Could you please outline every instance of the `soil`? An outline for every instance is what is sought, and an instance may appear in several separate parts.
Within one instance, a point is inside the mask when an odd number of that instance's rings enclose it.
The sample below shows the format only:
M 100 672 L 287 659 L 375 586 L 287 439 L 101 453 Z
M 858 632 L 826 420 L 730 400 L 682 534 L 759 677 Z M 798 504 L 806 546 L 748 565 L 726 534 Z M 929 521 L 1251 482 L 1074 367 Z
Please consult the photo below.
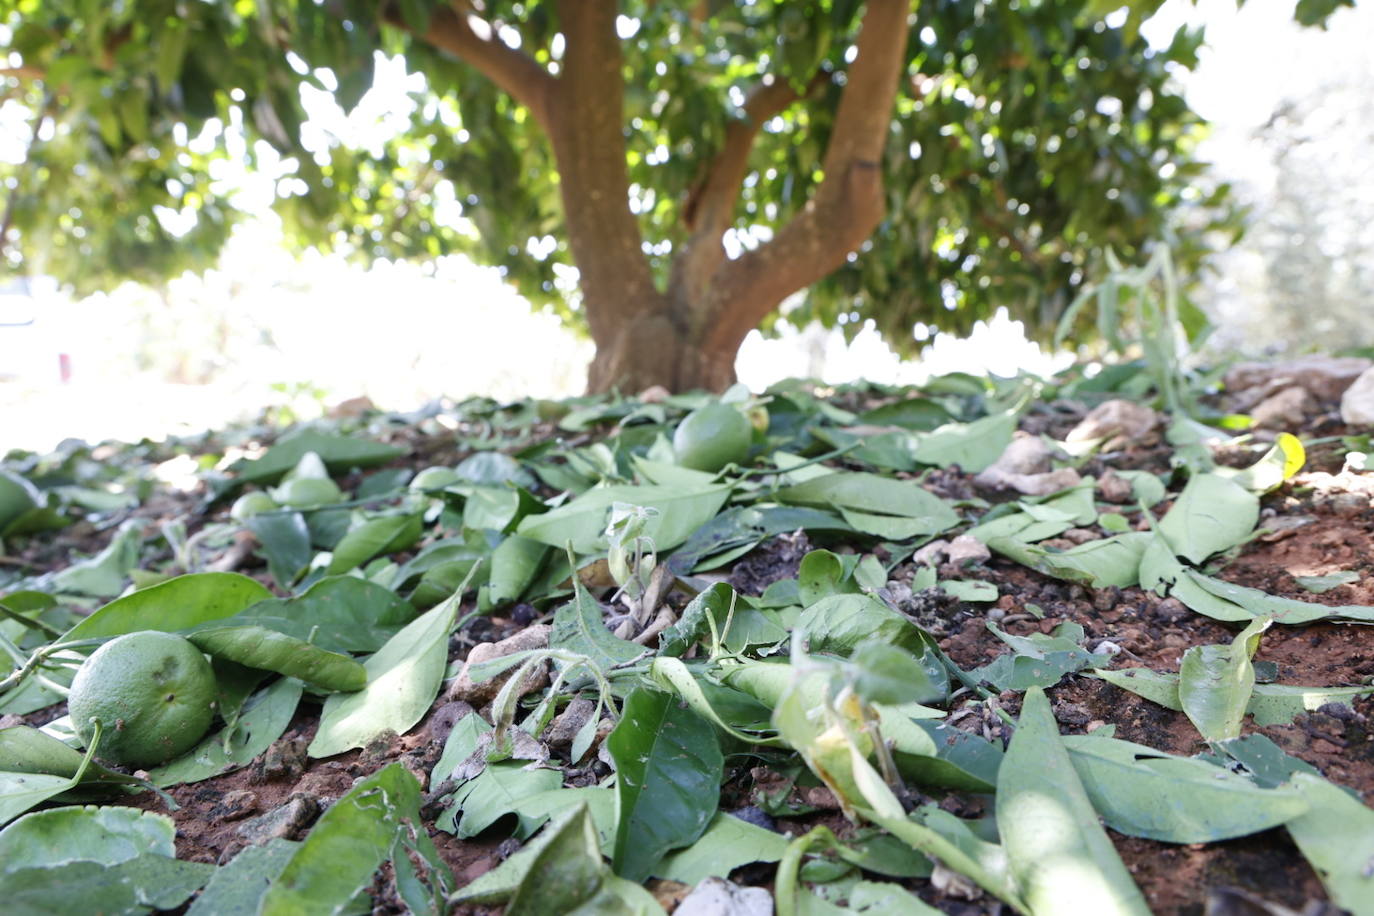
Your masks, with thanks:
M 179 858 L 223 864 L 252 839 L 275 835 L 299 840 L 325 807 L 381 766 L 399 759 L 424 782 L 454 721 L 442 694 L 428 717 L 410 733 L 323 761 L 305 757 L 318 707 L 304 707 L 284 737 L 248 768 L 173 790 Z M 1189 646 L 1228 641 L 1237 629 L 1190 612 L 1179 603 L 1134 588 L 1093 590 L 1046 577 L 997 556 L 971 568 L 943 567 L 940 578 L 977 578 L 996 584 L 1001 597 L 992 605 L 931 598 L 923 602 L 920 618 L 958 665 L 980 666 L 1008 649 L 985 625 L 991 619 L 1013 634 L 1048 633 L 1063 621 L 1080 624 L 1094 647 L 1104 639 L 1121 647 L 1119 664 L 1173 672 Z M 1271 531 L 1256 538 L 1215 573 L 1229 581 L 1320 604 L 1374 604 L 1374 475 L 1337 475 L 1340 462 L 1314 455 L 1319 470 L 1305 472 L 1264 499 L 1262 525 Z M 1205 912 L 1264 912 L 1211 907 L 1231 890 L 1311 916 L 1341 912 L 1327 903 L 1319 880 L 1281 829 L 1222 843 L 1180 846 L 1114 835 L 1112 840 L 1156 913 L 1199 916 Z M 1176 754 L 1194 754 L 1205 748 L 1188 718 L 1089 676 L 1072 676 L 1048 692 L 1065 734 L 1113 725 L 1116 736 Z M 1286 725 L 1258 728 L 1247 721 L 1244 733 L 1260 732 L 1334 781 L 1374 801 L 1374 699 L 1366 698 L 1349 710 L 1326 707 Z M 1264 636 L 1258 659 L 1277 663 L 1279 684 L 1357 685 L 1374 676 L 1374 635 L 1358 625 L 1319 623 L 1301 627 L 1273 628 Z M 794 784 L 766 767 L 741 767 L 723 791 L 723 802 L 737 803 L 741 814 L 795 835 L 823 822 L 843 836 L 851 830 L 824 789 Z M 719 573 L 744 593 L 760 594 L 770 582 L 796 575 L 798 562 L 812 546 L 801 532 L 772 539 Z M 500 822 L 482 836 L 468 841 L 431 829 L 435 843 L 462 886 L 519 848 Z M 14 561 L 47 570 L 105 546 L 114 525 L 98 531 L 84 524 L 30 544 Z M 460 460 L 450 433 L 422 436 L 411 426 L 397 435 L 413 452 L 393 466 L 421 467 Z M 534 610 L 522 605 L 507 619 L 480 619 L 453 640 L 451 658 L 460 660 L 475 643 L 499 639 L 537 618 Z M 1170 449 L 1153 444 L 1095 457 L 1083 473 L 1126 467 L 1167 472 Z M 943 913 L 972 915 L 1007 912 L 998 902 L 940 892 L 929 880 L 913 879 L 908 885 Z M 928 474 L 924 485 L 945 498 L 962 499 L 976 495 L 969 476 L 954 470 Z M 137 514 L 164 520 L 186 514 L 201 495 L 187 494 L 144 505 Z M 1295 577 L 1357 571 L 1360 580 L 1317 595 L 1307 591 Z M 775 818 L 752 806 L 781 787 L 801 814 Z M 1026 426 L 1062 435 L 1076 415 L 1029 415 Z M 768 887 L 773 866 L 745 866 L 732 879 Z M 994 737 L 1007 735 L 998 721 L 965 716 L 957 724 Z M 662 902 L 673 905 L 686 890 L 670 881 L 650 886 Z M 383 876 L 378 886 L 378 913 L 401 911 Z M 978 812 L 981 800 L 948 798 L 942 804 L 964 815 Z M 25 717 L 37 725 L 63 711 L 58 707 Z M 239 571 L 270 581 L 251 557 Z M 908 582 L 916 569 L 909 563 L 898 566 L 893 578 Z M 158 799 L 144 794 L 131 803 L 163 811 Z M 1001 705 L 1015 714 L 1019 698 L 1009 692 Z M 500 908 L 475 907 L 458 911 L 473 914 L 500 913 Z M 1135 524 L 1140 513 L 1122 512 Z

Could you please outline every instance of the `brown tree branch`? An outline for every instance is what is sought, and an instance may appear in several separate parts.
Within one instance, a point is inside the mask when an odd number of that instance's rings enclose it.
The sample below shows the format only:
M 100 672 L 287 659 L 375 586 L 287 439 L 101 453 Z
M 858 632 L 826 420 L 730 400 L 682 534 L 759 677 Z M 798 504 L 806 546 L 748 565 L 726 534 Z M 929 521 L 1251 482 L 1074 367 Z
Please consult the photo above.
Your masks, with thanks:
M 743 182 L 747 174 L 750 152 L 763 125 L 801 99 L 808 97 L 831 80 L 830 72 L 822 70 L 817 72 L 801 94 L 789 82 L 769 76 L 750 91 L 741 110 L 741 116 L 728 124 L 721 147 L 709 164 L 701 181 L 692 188 L 683 206 L 682 220 L 690 233 L 674 262 L 671 289 L 672 297 L 684 301 L 697 301 L 703 296 L 713 274 L 727 256 L 721 239 L 731 225 Z
M 624 82 L 621 43 L 616 31 L 617 3 L 613 0 L 560 0 L 556 7 L 566 45 L 550 131 L 560 178 L 560 189 L 569 241 L 584 296 L 597 307 L 587 309 L 588 326 L 599 348 L 610 345 L 625 322 L 664 312 L 666 301 L 655 285 L 636 218 L 629 208 L 629 180 L 624 133 Z
M 709 165 L 704 178 L 690 193 L 683 209 L 683 220 L 688 229 L 694 233 L 699 229 L 709 231 L 719 225 L 722 232 L 728 227 L 732 217 L 733 206 L 747 171 L 748 158 L 755 139 L 765 123 L 787 110 L 792 104 L 811 94 L 830 80 L 830 73 L 820 70 L 807 86 L 805 93 L 798 93 L 790 82 L 769 75 L 750 91 L 741 110 L 741 116 L 727 125 L 722 146 Z
M 737 346 L 744 336 L 788 295 L 819 280 L 845 263 L 879 225 L 885 212 L 881 165 L 905 54 L 911 0 L 868 0 L 857 44 L 857 57 L 847 71 L 847 79 L 823 162 L 824 177 L 803 209 L 778 231 L 771 241 L 719 267 L 711 281 L 708 306 L 699 317 L 709 347 Z
M 549 72 L 526 53 L 510 46 L 500 39 L 495 26 L 478 16 L 466 0 L 453 0 L 448 8 L 437 8 L 431 16 L 426 31 L 411 33 L 431 46 L 460 58 L 478 70 L 530 111 L 536 122 L 548 131 L 557 81 Z M 388 4 L 384 13 L 385 21 L 410 31 L 396 4 Z
M 39 80 L 45 77 L 45 71 L 37 66 L 27 65 L 22 65 L 17 67 L 6 67 L 0 68 L 0 78 L 12 78 L 18 80 Z

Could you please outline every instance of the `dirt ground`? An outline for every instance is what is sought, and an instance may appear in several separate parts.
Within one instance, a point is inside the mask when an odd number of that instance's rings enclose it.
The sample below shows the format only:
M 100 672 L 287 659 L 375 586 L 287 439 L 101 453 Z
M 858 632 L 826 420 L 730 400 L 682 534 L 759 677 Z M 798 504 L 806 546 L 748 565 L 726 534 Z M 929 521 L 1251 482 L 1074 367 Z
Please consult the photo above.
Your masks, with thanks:
M 401 760 L 420 779 L 423 787 L 458 713 L 441 695 L 428 716 L 412 733 L 327 760 L 309 760 L 304 753 L 315 728 L 318 706 L 304 705 L 286 735 L 249 768 L 173 790 L 179 858 L 223 864 L 246 844 L 270 835 L 301 839 L 326 804 L 389 761 Z M 980 578 L 997 585 L 1001 597 L 994 605 L 931 600 L 920 618 L 956 663 L 966 668 L 981 665 L 1008 650 L 984 625 L 991 618 L 1012 634 L 1048 633 L 1063 621 L 1081 624 L 1093 646 L 1106 639 L 1122 649 L 1117 665 L 1174 670 L 1189 646 L 1229 641 L 1236 629 L 1193 613 L 1174 599 L 1162 599 L 1138 588 L 1094 590 L 1048 578 L 998 556 L 973 569 L 943 568 L 941 578 Z M 1343 499 L 1337 458 L 1318 452 L 1301 475 L 1264 498 L 1261 528 L 1270 527 L 1216 573 L 1229 581 L 1320 604 L 1374 604 L 1374 508 L 1367 493 Z M 1258 908 L 1254 898 L 1312 916 L 1341 912 L 1327 903 L 1319 880 L 1280 828 L 1229 842 L 1180 846 L 1112 835 L 1116 846 L 1156 913 L 1185 915 L 1280 912 Z M 1189 719 L 1090 676 L 1071 676 L 1049 692 L 1063 732 L 1076 733 L 1114 724 L 1116 736 L 1179 755 L 1205 750 Z M 1349 709 L 1325 707 L 1288 725 L 1244 728 L 1261 733 L 1335 782 L 1374 800 L 1374 699 L 1363 699 Z M 1374 675 L 1374 635 L 1359 625 L 1319 623 L 1300 627 L 1275 627 L 1265 634 L 1257 659 L 1276 663 L 1278 684 L 1357 685 Z M 774 820 L 750 804 L 775 783 L 776 775 L 757 765 L 734 765 L 722 798 L 738 803 L 742 814 L 793 835 L 825 822 L 842 835 L 851 828 L 833 810 Z M 758 595 L 769 582 L 792 575 L 811 544 L 798 532 L 772 539 L 725 571 L 739 590 Z M 519 847 L 500 822 L 481 837 L 464 841 L 434 830 L 434 840 L 461 884 L 471 881 Z M 77 526 L 19 555 L 35 568 L 57 568 L 74 549 L 90 552 L 106 535 Z M 543 616 L 522 606 L 509 618 L 480 618 L 452 639 L 450 659 L 462 659 L 474 643 L 499 638 Z M 997 914 L 1005 909 L 995 901 L 944 895 L 921 878 L 908 886 L 949 914 Z M 1168 450 L 1150 446 L 1099 457 L 1087 473 L 1110 467 L 1167 470 Z M 450 438 L 410 434 L 410 466 L 457 462 Z M 1359 581 L 1314 596 L 1294 579 L 1343 570 L 1359 572 Z M 930 474 L 926 486 L 946 498 L 972 495 L 970 479 L 954 470 Z M 170 518 L 185 511 L 193 494 L 181 501 L 150 501 L 139 513 Z M 773 877 L 772 865 L 737 869 L 734 880 L 767 886 Z M 1005 738 L 1006 728 L 975 716 L 958 719 L 958 726 Z M 379 912 L 400 911 L 382 876 L 376 886 Z M 669 905 L 685 890 L 667 881 L 650 886 Z M 948 799 L 945 805 L 964 814 L 977 809 L 978 799 Z M 57 706 L 25 717 L 40 725 L 65 710 Z M 895 580 L 910 580 L 915 568 L 909 562 L 895 568 Z M 794 788 L 805 800 L 825 809 L 823 795 Z M 251 557 L 239 571 L 268 579 Z M 161 811 L 159 800 L 144 794 L 133 803 Z M 1002 705 L 1015 714 L 1018 697 L 1008 693 Z M 437 818 L 437 803 L 424 810 Z M 470 913 L 500 912 L 476 907 Z

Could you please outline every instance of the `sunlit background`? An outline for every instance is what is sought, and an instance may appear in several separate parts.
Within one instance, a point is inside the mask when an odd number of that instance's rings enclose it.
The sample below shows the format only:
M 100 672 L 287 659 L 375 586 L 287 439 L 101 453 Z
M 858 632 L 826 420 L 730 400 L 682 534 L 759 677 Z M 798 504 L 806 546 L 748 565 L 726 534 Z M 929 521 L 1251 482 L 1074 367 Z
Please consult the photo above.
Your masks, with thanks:
M 383 408 L 411 409 L 439 396 L 548 397 L 580 393 L 592 345 L 563 329 L 552 316 L 532 311 L 494 271 L 452 257 L 430 265 L 382 263 L 365 270 L 334 257 L 285 255 L 267 207 L 273 179 L 226 171 L 216 176 L 263 216 L 237 233 L 215 272 L 176 279 L 161 290 L 131 285 L 77 302 L 41 279 L 0 281 L 0 448 L 49 449 L 65 437 L 133 439 L 199 432 L 273 407 L 283 416 L 312 417 L 341 400 L 364 395 Z M 1294 25 L 1291 0 L 1251 2 L 1238 12 L 1232 0 L 1171 0 L 1145 29 L 1152 43 L 1166 43 L 1180 23 L 1207 23 L 1209 44 L 1196 71 L 1177 74 L 1194 108 L 1214 125 L 1202 155 L 1254 210 L 1250 231 L 1205 280 L 1200 300 L 1218 326 L 1210 346 L 1250 353 L 1374 344 L 1374 182 L 1367 165 L 1374 144 L 1374 16 L 1368 7 L 1337 11 L 1325 32 Z M 1003 314 L 963 341 L 937 335 L 919 362 L 899 361 L 869 328 L 847 343 L 839 333 L 785 325 L 775 340 L 752 334 L 739 353 L 738 376 L 755 390 L 789 376 L 911 384 L 945 371 L 1050 372 L 1071 357 L 1042 352 Z M 379 68 L 379 85 L 348 120 L 322 93 L 311 114 L 320 126 L 364 144 L 386 132 L 389 112 L 406 103 L 404 71 L 393 66 Z M 0 106 L 0 160 L 22 162 L 22 111 Z

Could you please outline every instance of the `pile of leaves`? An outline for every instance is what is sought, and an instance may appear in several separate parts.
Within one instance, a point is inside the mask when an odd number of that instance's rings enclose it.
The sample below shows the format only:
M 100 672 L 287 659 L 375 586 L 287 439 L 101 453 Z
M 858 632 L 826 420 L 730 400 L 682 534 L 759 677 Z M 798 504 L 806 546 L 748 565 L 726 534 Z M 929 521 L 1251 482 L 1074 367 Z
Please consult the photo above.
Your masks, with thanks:
M 1369 435 L 1314 416 L 1324 435 L 1239 436 L 1143 406 L 1145 367 L 1128 363 L 1091 376 L 1075 369 L 1053 379 L 943 376 L 914 391 L 867 386 L 827 392 L 797 383 L 723 396 L 758 422 L 748 461 L 711 473 L 680 466 L 670 440 L 677 423 L 708 396 L 439 404 L 413 415 L 370 413 L 277 430 L 250 426 L 168 444 L 65 446 L 50 455 L 11 453 L 0 476 L 0 647 L 11 663 L 0 685 L 0 880 L 7 912 L 494 912 L 516 914 L 700 912 L 807 914 L 1239 912 L 1286 913 L 1314 898 L 1318 912 L 1374 913 L 1374 813 L 1360 798 L 1374 787 L 1374 668 L 1361 624 L 1374 622 L 1374 476 L 1365 467 Z M 77 739 L 63 700 L 77 666 L 104 640 L 143 629 L 183 633 L 211 657 L 219 689 L 216 727 L 193 751 L 145 773 L 109 768 Z

